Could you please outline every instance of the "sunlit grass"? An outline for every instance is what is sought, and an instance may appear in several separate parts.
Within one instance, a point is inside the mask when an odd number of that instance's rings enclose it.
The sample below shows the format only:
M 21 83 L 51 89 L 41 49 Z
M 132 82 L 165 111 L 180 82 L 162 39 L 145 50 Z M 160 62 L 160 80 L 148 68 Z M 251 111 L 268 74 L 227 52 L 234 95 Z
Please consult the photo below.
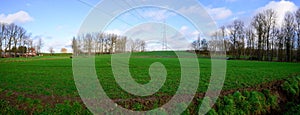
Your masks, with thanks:
M 58 95 L 67 96 L 79 96 L 73 79 L 72 64 L 72 59 L 66 56 L 64 57 L 46 56 L 48 57 L 20 58 L 0 59 L 0 88 L 6 90 L 12 90 L 18 92 L 23 92 L 31 94 Z M 246 87 L 285 78 L 293 74 L 300 74 L 300 64 L 296 63 L 263 62 L 236 60 L 228 60 L 227 65 L 226 80 L 224 84 L 223 90 Z M 168 75 L 164 85 L 155 96 L 166 95 L 173 95 L 177 90 L 181 77 L 180 64 L 178 59 L 173 52 L 168 52 L 164 54 L 163 52 L 146 52 L 144 53 L 133 53 L 130 60 L 130 72 L 134 79 L 139 83 L 144 84 L 149 82 L 150 78 L 148 73 L 150 65 L 155 62 L 161 62 L 166 67 Z M 110 98 L 131 98 L 132 96 L 120 88 L 114 79 L 111 67 L 110 55 L 100 55 L 96 57 L 96 70 L 101 84 Z M 209 58 L 199 58 L 200 72 L 201 70 L 198 92 L 205 92 L 209 83 L 211 68 L 211 63 Z M 26 60 L 24 61 L 15 61 L 17 60 Z M 16 60 L 14 61 L 7 61 L 9 60 Z

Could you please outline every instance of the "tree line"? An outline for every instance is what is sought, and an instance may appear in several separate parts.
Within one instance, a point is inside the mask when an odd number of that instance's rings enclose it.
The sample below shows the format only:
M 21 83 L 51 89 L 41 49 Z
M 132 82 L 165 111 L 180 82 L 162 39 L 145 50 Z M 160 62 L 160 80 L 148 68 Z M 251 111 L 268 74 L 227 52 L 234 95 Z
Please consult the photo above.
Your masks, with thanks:
M 284 62 L 300 61 L 300 8 L 295 12 L 286 12 L 282 23 L 277 22 L 277 13 L 272 9 L 267 9 L 256 14 L 252 19 L 250 24 L 246 25 L 242 20 L 236 19 L 230 24 L 226 26 L 222 26 L 216 31 L 211 34 L 211 38 L 221 38 L 223 43 L 224 43 L 227 54 L 237 59 L 242 58 L 247 58 L 252 60 L 269 61 L 286 61 Z M 200 40 L 197 40 L 192 43 L 193 48 L 196 50 L 203 47 Z M 210 44 L 215 44 L 213 39 L 207 42 L 211 48 Z
M 12 24 L 0 23 L 0 51 L 1 55 L 4 54 L 8 56 L 9 57 L 15 57 L 19 55 L 22 55 L 29 52 L 33 52 L 40 53 L 41 48 L 43 44 L 41 38 L 39 39 L 38 40 L 36 44 L 34 44 L 34 42 L 32 38 L 31 39 L 31 34 L 27 32 L 24 28 L 13 23 Z
M 94 32 L 96 33 L 87 33 L 81 34 L 75 37 L 73 37 L 72 42 L 73 55 L 84 54 L 90 55 L 93 54 L 112 54 L 116 53 L 133 52 L 141 52 L 145 51 L 146 44 L 145 41 L 138 39 L 134 39 L 136 40 L 129 39 L 125 36 L 121 36 L 116 34 L 110 33 L 98 32 Z

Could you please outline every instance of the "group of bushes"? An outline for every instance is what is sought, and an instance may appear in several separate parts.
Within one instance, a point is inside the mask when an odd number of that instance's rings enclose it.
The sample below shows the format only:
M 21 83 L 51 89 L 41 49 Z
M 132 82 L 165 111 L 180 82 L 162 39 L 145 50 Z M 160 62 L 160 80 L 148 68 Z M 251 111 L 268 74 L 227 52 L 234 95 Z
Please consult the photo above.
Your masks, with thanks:
M 296 99 L 298 100 L 297 98 L 298 96 L 299 98 L 299 94 L 300 90 L 299 92 L 300 86 L 300 76 L 295 76 L 297 77 L 288 78 L 282 85 L 282 89 L 285 90 L 288 96 L 297 97 L 295 98 L 292 99 Z M 295 100 L 291 100 L 293 101 Z
M 238 91 L 233 94 L 232 94 L 219 98 L 216 102 L 214 106 L 207 114 L 212 115 L 216 115 L 221 114 L 219 115 L 236 114 L 263 114 L 270 113 L 271 110 L 274 110 L 278 108 L 277 98 L 276 96 L 271 94 L 269 90 L 264 90 L 261 92 L 253 91 L 249 92 L 249 91 L 242 92 L 242 93 Z
M 289 78 L 282 84 L 282 88 L 285 92 L 287 97 L 287 101 L 288 101 L 284 108 L 285 114 L 289 115 L 300 114 L 300 103 L 299 105 L 300 101 L 299 99 L 300 95 L 299 97 L 300 91 L 300 76 L 296 76 L 296 77 Z

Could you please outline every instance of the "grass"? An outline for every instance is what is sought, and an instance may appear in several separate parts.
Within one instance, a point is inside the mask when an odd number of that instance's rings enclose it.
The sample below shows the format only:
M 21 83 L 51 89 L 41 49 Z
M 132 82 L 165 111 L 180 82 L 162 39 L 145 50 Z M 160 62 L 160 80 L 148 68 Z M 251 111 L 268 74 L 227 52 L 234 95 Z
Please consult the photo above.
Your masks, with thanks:
M 52 95 L 73 97 L 77 97 L 79 96 L 74 82 L 72 68 L 72 60 L 67 55 L 63 56 L 47 56 L 28 58 L 0 58 L 0 92 L 6 92 L 6 96 L 12 95 L 12 92 L 19 92 L 27 94 L 52 96 Z M 223 90 L 228 90 L 253 86 L 264 83 L 287 78 L 292 75 L 300 74 L 300 64 L 298 63 L 261 62 L 256 61 L 234 60 L 227 60 L 226 79 L 224 85 Z M 170 96 L 174 95 L 177 90 L 180 80 L 181 69 L 179 60 L 174 52 L 145 52 L 141 53 L 135 53 L 131 54 L 129 69 L 135 81 L 142 84 L 146 84 L 151 80 L 148 73 L 150 65 L 155 62 L 161 62 L 165 67 L 167 71 L 167 79 L 163 86 L 154 96 L 159 96 L 166 95 Z M 102 86 L 109 97 L 115 99 L 135 98 L 136 96 L 130 94 L 122 90 L 115 81 L 112 71 L 111 64 L 111 55 L 98 55 L 95 59 L 97 75 Z M 199 86 L 196 92 L 205 92 L 209 83 L 211 71 L 211 60 L 207 58 L 198 58 L 200 69 L 200 76 Z M 67 103 L 62 105 L 58 105 L 53 109 L 44 111 L 60 111 L 64 113 L 63 110 L 71 111 L 73 109 Z M 16 99 L 21 102 L 26 101 L 33 104 L 40 102 L 36 100 L 28 101 L 27 97 L 20 96 Z M 136 110 L 143 108 L 143 106 L 136 104 L 134 106 Z M 16 110 L 14 108 L 6 108 L 10 111 Z M 187 58 L 189 58 L 187 53 Z
M 22 104 L 25 103 L 27 107 L 23 109 L 27 109 L 26 110 L 22 110 L 18 109 L 18 107 L 11 106 L 9 101 L 4 100 L 0 99 L 0 114 L 6 114 L 10 115 L 11 114 L 15 115 L 19 115 L 38 114 L 57 114 L 80 115 L 82 114 L 87 115 L 91 115 L 93 114 L 86 109 L 80 104 L 76 102 L 72 104 L 69 104 L 71 103 L 67 101 L 61 104 L 55 104 L 57 105 L 53 108 L 49 107 L 43 107 L 38 101 L 30 99 L 31 98 L 26 98 L 26 101 L 20 102 L 18 103 Z M 34 111 L 27 111 L 29 110 L 36 110 Z
M 44 57 L 38 57 L 26 59 L 27 58 L 4 59 L 0 59 L 0 88 L 6 90 L 12 90 L 18 92 L 23 92 L 31 94 L 58 95 L 67 96 L 78 96 L 72 74 L 72 59 L 67 57 L 48 56 Z M 227 63 L 227 67 L 226 80 L 223 89 L 226 90 L 251 86 L 263 83 L 285 78 L 290 75 L 295 74 L 299 74 L 300 64 L 296 63 L 261 62 L 238 60 L 229 60 Z M 130 62 L 130 71 L 134 79 L 139 83 L 144 84 L 149 82 L 150 78 L 148 74 L 148 70 L 150 65 L 155 62 L 161 62 L 167 69 L 167 79 L 163 87 L 155 95 L 159 96 L 160 94 L 172 95 L 176 92 L 180 79 L 180 66 L 178 58 L 165 58 L 168 57 L 176 57 L 173 52 L 169 52 L 165 53 L 161 52 L 148 52 L 144 53 L 133 53 Z M 101 83 L 108 95 L 112 98 L 128 98 L 132 96 L 125 92 L 115 83 L 110 63 L 110 55 L 101 55 L 96 57 L 96 66 L 97 74 Z M 209 81 L 211 69 L 211 65 L 210 59 L 204 58 L 205 59 L 199 58 L 200 71 L 201 71 L 199 87 L 197 92 L 205 92 Z M 15 60 L 7 64 L 6 60 Z M 24 61 L 18 61 L 20 60 L 26 60 Z
M 71 62 L 72 62 L 69 58 L 55 57 L 36 57 L 31 59 L 21 58 L 16 58 L 14 62 L 8 62 L 10 63 L 4 62 L 0 63 L 0 77 L 1 75 L 0 82 L 0 87 L 5 90 L 11 90 L 19 92 L 25 92 L 31 94 L 42 94 L 49 95 L 53 94 L 60 95 L 77 95 L 76 87 L 74 86 L 74 82 L 72 76 L 72 69 Z M 2 62 L 9 59 L 1 59 Z M 25 61 L 18 61 L 20 60 L 27 60 Z

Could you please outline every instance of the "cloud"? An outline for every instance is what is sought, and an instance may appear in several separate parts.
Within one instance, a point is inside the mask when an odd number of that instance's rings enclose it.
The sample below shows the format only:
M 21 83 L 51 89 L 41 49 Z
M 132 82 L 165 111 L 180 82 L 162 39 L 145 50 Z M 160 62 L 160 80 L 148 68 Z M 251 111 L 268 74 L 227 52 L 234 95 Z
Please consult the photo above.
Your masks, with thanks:
M 166 19 L 171 16 L 173 16 L 177 15 L 169 11 L 165 10 L 159 10 L 151 9 L 153 10 L 144 11 L 142 14 L 142 16 L 146 18 L 150 18 L 157 21 L 162 21 Z
M 206 7 L 205 9 L 209 15 L 210 15 L 216 20 L 222 20 L 227 18 L 232 15 L 232 11 L 229 9 L 225 7 L 211 8 L 213 7 Z M 199 11 L 203 10 L 202 8 L 195 5 L 193 6 L 187 7 L 183 7 L 180 9 L 179 10 L 180 12 L 190 14 L 198 14 L 199 12 Z
M 0 14 L 0 22 L 5 23 L 10 23 L 8 24 L 13 23 L 24 23 L 28 22 L 33 21 L 33 19 L 27 12 L 23 11 L 18 11 L 20 12 L 17 12 L 13 14 L 9 14 L 5 15 L 6 14 Z
M 46 40 L 50 40 L 54 38 L 51 36 L 37 35 L 36 34 L 33 38 L 33 40 L 37 40 L 39 39 Z
M 261 12 L 268 9 L 274 9 L 272 10 L 276 11 L 277 15 L 277 24 L 281 25 L 282 23 L 286 12 L 295 12 L 298 8 L 293 2 L 289 1 L 282 0 L 280 1 L 272 1 L 270 2 L 266 5 L 262 7 L 257 9 L 255 13 Z
M 232 15 L 232 11 L 229 9 L 225 7 L 211 8 L 207 7 L 206 9 L 209 14 L 216 20 L 221 20 L 226 19 Z
M 187 7 L 183 7 L 179 9 L 179 12 L 187 14 L 197 14 L 199 10 L 200 11 L 204 9 L 202 9 L 196 5 L 193 6 Z
M 179 29 L 179 33 L 180 33 L 186 37 L 189 41 L 193 41 L 197 39 L 200 33 L 199 31 L 193 29 L 188 27 L 189 26 L 183 26 Z
M 51 41 L 47 40 L 48 41 L 44 42 L 48 44 L 44 44 L 43 49 L 42 47 L 42 52 L 49 53 L 49 48 L 52 47 L 54 49 L 55 53 L 60 53 L 61 49 L 61 48 L 65 48 L 69 51 L 67 52 L 71 52 L 72 51 L 70 45 L 71 45 L 70 42 L 71 44 L 70 40 L 59 41 L 55 40 L 53 41 L 52 39 Z
M 188 27 L 186 26 L 182 26 L 179 31 L 179 32 L 184 34 L 187 33 L 188 29 Z
M 164 37 L 166 37 L 168 46 L 168 50 L 172 49 L 175 50 L 184 50 L 189 49 L 191 39 L 196 32 L 192 31 L 191 27 L 184 25 L 177 29 L 167 25 L 166 26 L 161 23 L 158 23 L 152 22 L 150 23 L 145 23 L 135 27 L 124 33 L 128 38 L 133 40 L 137 39 L 144 40 L 146 43 L 146 49 L 149 50 L 162 50 L 162 44 Z M 166 29 L 165 31 L 164 29 L 164 25 Z

